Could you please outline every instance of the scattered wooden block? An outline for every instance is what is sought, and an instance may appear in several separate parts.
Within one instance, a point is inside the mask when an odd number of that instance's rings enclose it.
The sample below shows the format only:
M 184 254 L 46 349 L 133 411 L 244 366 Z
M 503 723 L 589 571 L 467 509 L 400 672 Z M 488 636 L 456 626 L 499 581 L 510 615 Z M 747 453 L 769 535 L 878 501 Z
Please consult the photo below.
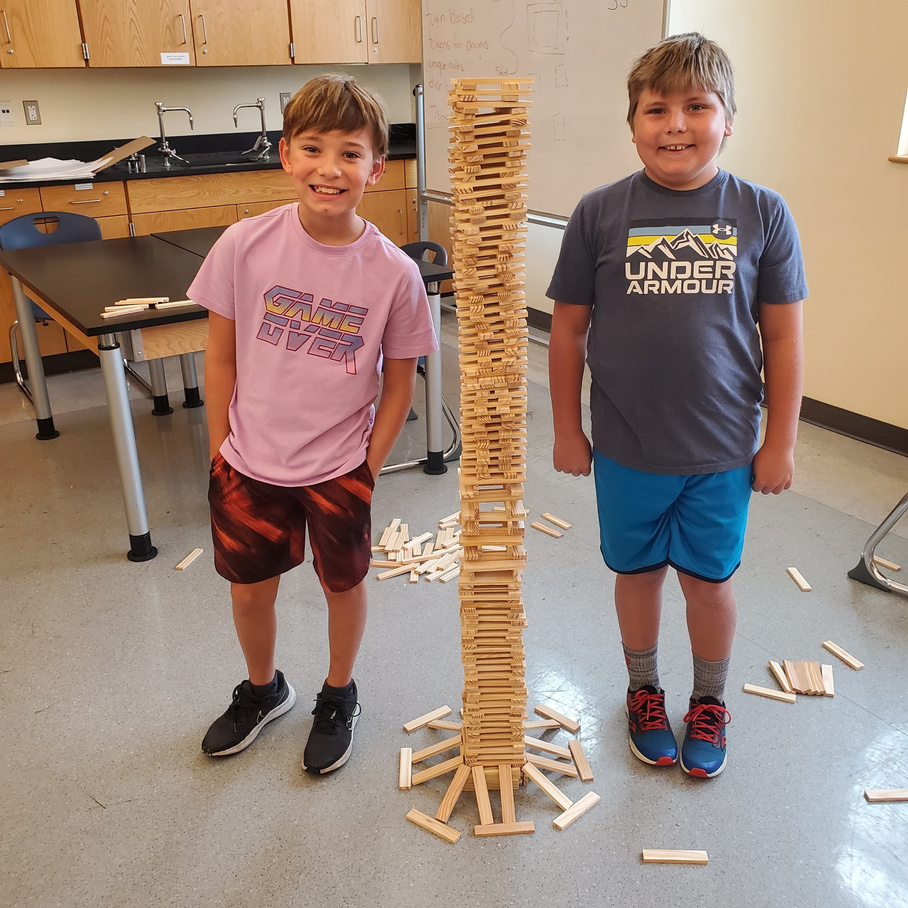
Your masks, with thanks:
M 824 695 L 828 697 L 834 697 L 834 683 L 832 666 L 828 664 L 823 664 L 821 667 L 824 691 Z
M 600 801 L 600 796 L 594 792 L 589 792 L 558 817 L 553 820 L 553 824 L 559 831 L 563 830 Z
M 811 586 L 805 579 L 797 569 L 793 567 L 790 567 L 786 569 L 788 573 L 802 591 L 803 592 L 811 591 Z
M 482 824 L 474 826 L 474 834 L 478 837 L 504 836 L 509 835 L 534 834 L 535 830 L 535 824 L 531 821 L 525 821 L 523 822 Z
M 768 698 L 774 699 L 788 703 L 796 703 L 796 694 L 770 689 L 751 684 L 744 684 L 743 690 L 745 692 Z
M 182 571 L 186 569 L 190 565 L 202 554 L 203 550 L 202 548 L 196 548 L 191 552 L 175 566 L 175 570 Z
M 898 572 L 901 570 L 901 566 L 878 556 L 874 555 L 872 559 L 872 562 L 893 572 Z
M 853 669 L 859 671 L 865 665 L 853 656 L 831 641 L 823 641 L 822 646 L 835 655 Z
M 708 863 L 708 855 L 706 851 L 692 850 L 672 850 L 644 849 L 642 853 L 644 863 L 669 863 L 702 864 Z
M 411 785 L 418 785 L 447 773 L 455 771 L 462 763 L 462 759 L 459 755 L 448 760 L 413 774 L 411 780 Z
M 403 725 L 403 730 L 409 734 L 427 725 L 434 720 L 441 719 L 452 713 L 452 709 L 447 706 L 442 706 Z
M 412 748 L 404 747 L 400 751 L 399 774 L 399 789 L 404 790 L 410 790 L 412 783 Z
M 446 823 L 450 816 L 462 792 L 467 781 L 471 775 L 471 768 L 465 765 L 461 765 L 456 771 L 453 779 L 440 805 L 435 817 L 439 822 Z
M 481 765 L 476 765 L 472 767 L 472 778 L 480 819 L 480 826 L 488 826 L 494 824 L 494 820 L 488 790 L 484 769 Z
M 564 535 L 561 532 L 538 522 L 531 523 L 531 527 L 543 533 L 556 538 L 560 538 Z
M 532 763 L 528 762 L 522 767 L 522 771 L 526 778 L 532 781 L 551 799 L 564 811 L 568 810 L 573 805 L 573 801 L 559 789 L 545 776 L 541 770 Z
M 784 691 L 792 694 L 793 690 L 781 665 L 777 662 L 770 660 L 768 664 L 777 681 Z
M 452 844 L 456 842 L 460 837 L 460 833 L 443 823 L 415 809 L 411 809 L 406 815 L 407 819 Z
M 549 513 L 544 513 L 540 516 L 562 529 L 570 529 L 572 525 L 566 521 Z
M 461 737 L 459 734 L 449 738 L 445 739 L 413 753 L 412 756 L 412 763 L 415 764 L 423 761 L 429 758 L 453 749 L 461 745 Z
M 540 704 L 534 707 L 534 712 L 544 718 L 554 720 L 563 728 L 572 734 L 576 734 L 580 731 L 581 727 L 580 723 L 569 718 L 554 709 L 543 704 Z
M 527 747 L 565 759 L 572 760 L 572 752 L 568 749 L 547 741 L 531 736 L 524 736 L 524 742 Z
M 580 741 L 572 739 L 569 743 L 569 749 L 579 774 L 581 781 L 586 782 L 593 781 L 594 776 Z
M 879 790 L 865 790 L 864 796 L 867 801 L 872 803 L 881 802 L 895 802 L 908 801 L 908 788 L 901 789 Z
M 579 773 L 572 763 L 561 762 L 538 756 L 534 754 L 526 754 L 526 761 L 543 770 L 555 772 L 572 777 L 578 777 Z

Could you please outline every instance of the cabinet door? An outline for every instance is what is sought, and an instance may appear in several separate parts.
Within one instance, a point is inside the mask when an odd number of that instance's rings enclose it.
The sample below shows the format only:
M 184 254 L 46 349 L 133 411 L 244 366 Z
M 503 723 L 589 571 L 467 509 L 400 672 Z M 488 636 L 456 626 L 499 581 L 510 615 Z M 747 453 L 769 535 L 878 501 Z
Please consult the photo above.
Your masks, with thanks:
M 191 0 L 192 26 L 197 66 L 275 65 L 291 63 L 290 50 L 290 24 L 286 0 Z
M 235 205 L 196 208 L 179 211 L 163 211 L 133 215 L 133 223 L 136 236 L 143 236 L 158 232 L 216 226 L 229 226 L 237 221 L 237 211 Z
M 0 16 L 0 68 L 85 67 L 81 46 L 82 40 L 75 0 L 3 0 Z
M 146 67 L 195 63 L 188 0 L 158 0 L 151 2 L 144 0 L 79 0 L 84 37 L 89 49 L 89 67 Z
M 34 213 L 42 210 L 39 188 L 33 188 L 0 190 L 0 224 L 3 224 L 21 215 Z
M 421 63 L 421 5 L 419 0 L 366 0 L 368 23 L 367 33 L 369 49 L 368 63 Z
M 364 63 L 369 61 L 365 0 L 336 0 L 330 3 L 323 0 L 289 0 L 292 31 L 295 48 L 294 62 L 304 64 L 323 64 Z
M 408 241 L 407 204 L 407 190 L 395 190 L 382 192 L 377 191 L 365 193 L 357 209 L 357 213 L 366 220 L 372 222 L 386 237 L 398 246 Z

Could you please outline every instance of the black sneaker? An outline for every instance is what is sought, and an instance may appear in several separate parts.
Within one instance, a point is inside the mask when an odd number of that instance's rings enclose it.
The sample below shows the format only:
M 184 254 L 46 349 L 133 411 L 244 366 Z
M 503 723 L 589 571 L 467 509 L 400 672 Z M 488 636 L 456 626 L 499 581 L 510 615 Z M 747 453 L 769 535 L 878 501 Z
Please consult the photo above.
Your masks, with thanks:
M 325 774 L 337 769 L 347 761 L 352 750 L 353 731 L 361 710 L 357 698 L 357 687 L 351 680 L 350 692 L 345 698 L 326 692 L 325 686 L 317 696 L 313 713 L 315 717 L 302 760 L 302 767 L 306 772 L 314 774 Z
M 232 702 L 224 714 L 211 725 L 202 742 L 202 751 L 211 756 L 227 756 L 243 750 L 251 744 L 265 724 L 289 711 L 294 705 L 296 698 L 295 690 L 286 682 L 282 672 L 276 671 L 278 685 L 276 693 L 260 698 L 256 696 L 249 681 L 245 680 L 234 689 Z

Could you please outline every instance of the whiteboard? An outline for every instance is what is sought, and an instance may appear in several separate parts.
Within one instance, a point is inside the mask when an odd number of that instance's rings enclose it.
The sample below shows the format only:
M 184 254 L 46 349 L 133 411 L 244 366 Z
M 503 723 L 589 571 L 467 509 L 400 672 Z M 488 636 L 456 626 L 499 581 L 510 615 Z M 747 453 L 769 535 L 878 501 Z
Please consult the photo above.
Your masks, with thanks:
M 637 56 L 664 36 L 665 0 L 423 0 L 423 59 L 426 148 L 426 189 L 449 194 L 448 151 L 448 94 L 452 78 L 533 77 L 534 82 L 530 112 L 531 149 L 528 156 L 530 210 L 568 217 L 583 193 L 641 168 L 627 126 L 627 73 Z

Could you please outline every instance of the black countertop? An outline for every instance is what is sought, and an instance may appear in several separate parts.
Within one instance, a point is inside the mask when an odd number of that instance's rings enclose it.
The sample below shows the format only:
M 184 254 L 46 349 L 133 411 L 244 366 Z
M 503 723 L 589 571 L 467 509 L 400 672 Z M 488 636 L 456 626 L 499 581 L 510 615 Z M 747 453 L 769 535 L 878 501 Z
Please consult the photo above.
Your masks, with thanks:
M 268 137 L 272 146 L 267 160 L 252 161 L 241 154 L 251 147 L 260 134 L 255 132 L 202 135 L 189 134 L 167 138 L 179 155 L 189 159 L 193 166 L 173 162 L 169 168 L 165 167 L 163 156 L 156 151 L 158 140 L 144 150 L 146 171 L 141 173 L 128 170 L 126 161 L 121 161 L 98 173 L 90 182 L 104 182 L 158 178 L 163 177 L 279 169 L 278 143 L 281 133 L 268 131 Z M 5 161 L 22 160 L 38 160 L 48 157 L 64 160 L 93 161 L 131 140 L 131 138 L 119 140 L 112 139 L 96 141 L 50 143 L 38 145 L 7 145 L 0 150 L 0 159 Z M 389 160 L 416 158 L 415 124 L 391 124 Z M 0 176 L 0 188 L 7 189 L 70 184 L 86 180 L 60 180 L 4 182 Z

